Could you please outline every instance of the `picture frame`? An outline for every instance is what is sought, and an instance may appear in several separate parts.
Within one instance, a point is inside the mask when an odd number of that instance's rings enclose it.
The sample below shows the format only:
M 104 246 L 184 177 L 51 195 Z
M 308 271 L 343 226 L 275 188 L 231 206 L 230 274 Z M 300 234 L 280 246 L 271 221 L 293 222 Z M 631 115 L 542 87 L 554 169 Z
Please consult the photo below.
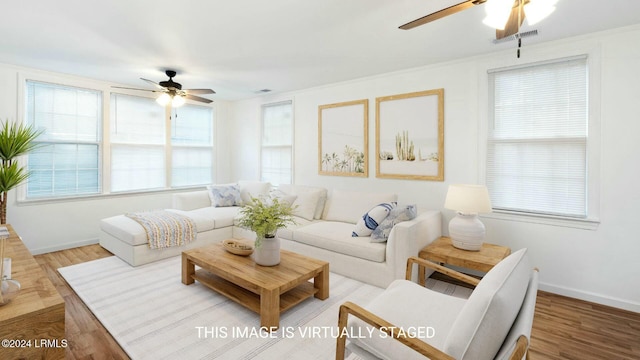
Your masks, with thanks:
M 376 98 L 376 177 L 383 178 L 440 181 L 444 181 L 444 88 L 431 90 L 380 97 Z
M 318 106 L 318 173 L 322 175 L 339 176 L 368 177 L 368 99 L 343 102 Z

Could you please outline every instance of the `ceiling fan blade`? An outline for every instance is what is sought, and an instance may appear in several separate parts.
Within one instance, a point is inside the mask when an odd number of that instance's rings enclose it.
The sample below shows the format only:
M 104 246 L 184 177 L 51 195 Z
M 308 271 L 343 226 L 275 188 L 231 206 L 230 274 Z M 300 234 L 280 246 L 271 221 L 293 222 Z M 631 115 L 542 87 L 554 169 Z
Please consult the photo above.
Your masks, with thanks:
M 129 90 L 146 91 L 155 92 L 159 92 L 156 90 L 146 89 L 132 88 L 128 87 L 112 86 L 112 88 L 126 89 Z
M 190 94 L 215 94 L 216 92 L 211 89 L 186 89 L 182 91 L 184 91 Z
M 164 90 L 165 90 L 165 88 L 157 83 L 153 81 L 143 78 L 139 78 L 144 81 L 145 81 L 159 89 Z
M 188 94 L 187 94 L 184 96 L 188 99 L 196 101 L 205 103 L 209 103 L 213 102 L 212 100 L 197 96 Z
M 496 39 L 498 40 L 518 33 L 523 23 L 525 18 L 525 14 L 519 0 L 516 0 L 515 4 L 511 11 L 510 15 L 505 26 L 504 30 L 496 29 Z
M 408 30 L 418 26 L 420 26 L 433 21 L 456 13 L 467 9 L 475 5 L 480 4 L 486 1 L 472 0 L 468 0 L 463 2 L 446 8 L 422 17 L 412 21 L 400 26 L 399 29 Z

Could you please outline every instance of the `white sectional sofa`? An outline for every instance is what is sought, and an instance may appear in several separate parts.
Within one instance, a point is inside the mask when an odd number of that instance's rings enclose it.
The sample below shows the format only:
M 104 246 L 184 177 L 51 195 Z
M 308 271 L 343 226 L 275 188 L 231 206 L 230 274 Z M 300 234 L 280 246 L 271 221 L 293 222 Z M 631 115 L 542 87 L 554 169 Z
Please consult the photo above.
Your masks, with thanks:
M 278 232 L 282 248 L 330 262 L 331 271 L 384 288 L 395 279 L 404 278 L 407 257 L 416 256 L 421 248 L 441 236 L 441 215 L 439 211 L 418 209 L 418 216 L 414 219 L 396 224 L 392 229 L 387 241 L 382 243 L 371 242 L 371 237 L 351 237 L 357 221 L 369 210 L 380 203 L 397 201 L 396 194 L 359 192 L 335 190 L 330 193 L 324 188 L 293 185 L 281 185 L 276 191 L 282 196 L 294 198 L 296 224 Z M 122 215 L 101 220 L 100 245 L 134 266 L 178 255 L 185 249 L 197 247 L 231 238 L 256 238 L 254 233 L 233 225 L 241 206 L 212 207 L 207 189 L 173 194 L 173 209 L 166 209 L 194 219 L 198 231 L 196 241 L 184 246 L 165 249 L 148 249 L 144 228 L 132 219 Z M 241 196 L 245 202 L 252 196 L 264 195 L 271 189 L 267 183 L 239 181 Z

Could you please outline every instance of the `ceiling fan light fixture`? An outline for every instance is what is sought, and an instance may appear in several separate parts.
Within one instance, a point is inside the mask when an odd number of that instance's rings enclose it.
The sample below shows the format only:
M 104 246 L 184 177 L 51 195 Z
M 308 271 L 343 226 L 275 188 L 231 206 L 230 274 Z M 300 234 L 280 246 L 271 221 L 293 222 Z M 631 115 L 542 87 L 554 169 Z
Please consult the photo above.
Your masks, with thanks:
M 533 25 L 541 21 L 551 14 L 555 9 L 555 5 L 557 2 L 557 0 L 531 0 L 526 4 L 524 5 L 524 9 L 526 16 L 527 21 L 529 25 Z
M 162 93 L 156 100 L 156 102 L 164 107 L 165 106 L 169 104 L 172 100 L 170 95 L 166 93 Z
M 185 100 L 183 96 L 178 95 L 174 95 L 171 102 L 172 107 L 179 107 L 185 104 Z
M 489 26 L 495 29 L 504 30 L 505 27 L 511 13 L 511 10 L 513 6 L 513 0 L 488 0 L 485 5 L 486 15 L 487 15 L 483 21 L 484 24 Z

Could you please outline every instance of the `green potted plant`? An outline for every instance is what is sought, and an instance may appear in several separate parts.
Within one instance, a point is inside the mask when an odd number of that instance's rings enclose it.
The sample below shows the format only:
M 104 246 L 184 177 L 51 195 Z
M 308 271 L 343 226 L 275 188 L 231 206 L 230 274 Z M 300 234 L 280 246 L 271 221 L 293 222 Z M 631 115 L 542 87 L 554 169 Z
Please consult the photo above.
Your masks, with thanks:
M 256 232 L 254 259 L 259 265 L 268 266 L 277 265 L 280 261 L 280 241 L 276 236 L 277 230 L 285 227 L 289 224 L 294 224 L 293 209 L 288 202 L 279 200 L 278 198 L 252 198 L 251 202 L 243 206 L 240 212 L 240 216 L 238 222 L 239 226 Z
M 23 167 L 18 165 L 17 158 L 35 149 L 37 145 L 34 141 L 42 132 L 33 128 L 32 126 L 11 122 L 7 120 L 2 125 L 0 132 L 0 224 L 6 224 L 7 204 L 9 191 L 28 179 L 30 173 Z

